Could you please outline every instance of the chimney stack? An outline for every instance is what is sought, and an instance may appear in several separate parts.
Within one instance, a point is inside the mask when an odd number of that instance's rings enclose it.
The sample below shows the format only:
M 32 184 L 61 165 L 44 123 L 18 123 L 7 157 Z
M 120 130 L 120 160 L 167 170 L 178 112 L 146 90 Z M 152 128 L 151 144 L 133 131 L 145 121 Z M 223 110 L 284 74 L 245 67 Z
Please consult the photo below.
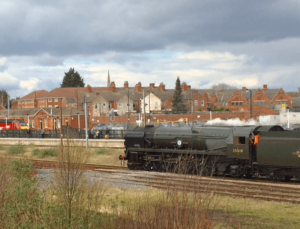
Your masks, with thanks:
M 87 87 L 87 89 L 88 93 L 92 93 L 92 88 L 89 84 Z
M 154 83 L 150 83 L 149 86 L 149 87 L 154 88 L 155 88 L 155 84 Z
M 141 92 L 142 86 L 141 82 L 137 82 L 139 83 L 135 85 L 135 89 L 137 92 Z
M 245 92 L 247 90 L 246 87 L 242 87 L 242 91 Z
M 160 83 L 159 88 L 161 91 L 165 91 L 165 85 L 162 83 Z
M 129 84 L 128 81 L 125 81 L 124 84 L 124 88 L 129 88 Z
M 183 91 L 187 91 L 191 89 L 191 86 L 186 84 L 184 81 L 182 84 L 182 89 Z
M 264 84 L 263 87 L 264 92 L 265 91 L 268 90 L 267 84 Z
M 116 86 L 114 81 L 112 82 L 111 83 L 111 91 L 115 93 L 116 91 Z

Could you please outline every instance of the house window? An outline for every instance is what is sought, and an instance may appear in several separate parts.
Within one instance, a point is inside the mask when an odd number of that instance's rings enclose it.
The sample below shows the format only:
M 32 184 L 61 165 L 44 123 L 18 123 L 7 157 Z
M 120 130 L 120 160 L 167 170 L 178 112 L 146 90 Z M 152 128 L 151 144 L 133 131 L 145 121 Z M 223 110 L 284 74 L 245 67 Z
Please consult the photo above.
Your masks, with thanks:
M 156 103 L 155 101 L 155 107 L 158 107 L 159 106 L 157 101 Z
M 240 106 L 243 106 L 243 102 L 240 102 Z
M 48 122 L 49 121 L 45 120 L 45 128 L 48 129 Z
M 61 128 L 61 121 L 62 120 L 58 119 L 58 128 Z
M 65 123 L 66 121 L 66 126 L 69 126 L 69 122 L 66 118 Z
M 54 102 L 58 102 L 58 98 L 56 98 L 55 97 Z
M 52 98 L 50 98 L 49 97 L 48 102 L 52 102 Z
M 123 103 L 119 103 L 118 106 L 119 107 L 123 107 Z
M 204 100 L 201 100 L 201 106 L 204 106 Z
M 52 105 L 48 105 L 48 107 L 52 107 Z
M 198 106 L 198 101 L 196 99 L 194 102 L 195 106 Z
M 32 126 L 31 124 L 32 128 L 35 128 L 35 122 L 36 121 L 32 120 Z
M 99 104 L 95 104 L 95 109 L 99 109 Z
M 104 104 L 101 106 L 106 107 L 106 103 L 102 103 Z
M 235 104 L 236 103 L 232 102 L 232 106 L 235 106 Z

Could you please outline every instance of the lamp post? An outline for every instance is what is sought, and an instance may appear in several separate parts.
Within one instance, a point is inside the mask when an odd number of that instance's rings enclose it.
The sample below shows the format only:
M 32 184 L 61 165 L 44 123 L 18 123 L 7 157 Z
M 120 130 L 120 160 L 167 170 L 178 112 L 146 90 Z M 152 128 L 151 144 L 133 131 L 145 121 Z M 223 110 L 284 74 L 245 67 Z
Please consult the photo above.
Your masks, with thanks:
M 247 89 L 246 87 L 246 91 L 250 91 L 250 119 L 254 118 L 253 117 L 253 112 L 252 97 L 252 90 L 251 89 Z
M 128 124 L 130 122 L 129 111 L 129 105 L 130 107 L 129 100 L 129 90 L 127 87 L 126 89 L 128 92 L 128 101 L 127 105 L 128 109 Z
M 30 130 L 30 121 L 29 114 L 26 114 L 28 118 L 28 127 Z
M 144 117 L 144 125 L 146 128 L 146 116 L 145 105 L 146 107 L 145 102 L 145 92 L 143 89 L 143 103 Z
M 60 107 L 60 132 L 61 146 L 61 152 L 63 152 L 63 139 L 62 124 L 62 107 Z M 57 108 L 59 108 L 58 106 Z
M 77 113 L 78 117 L 78 130 L 80 133 L 80 115 L 81 114 Z
M 86 97 L 85 95 L 84 100 L 85 115 L 85 123 L 86 137 L 86 148 L 90 147 L 89 146 L 88 137 L 88 115 L 87 106 Z

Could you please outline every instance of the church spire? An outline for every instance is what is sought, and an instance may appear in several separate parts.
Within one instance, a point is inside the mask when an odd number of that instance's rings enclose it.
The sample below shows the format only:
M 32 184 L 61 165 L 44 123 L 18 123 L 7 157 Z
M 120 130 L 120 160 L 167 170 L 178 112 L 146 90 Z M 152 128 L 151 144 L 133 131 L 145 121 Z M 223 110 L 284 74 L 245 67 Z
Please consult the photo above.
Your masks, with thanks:
M 107 84 L 107 88 L 108 87 L 112 86 L 109 84 L 111 84 L 110 81 L 110 75 L 108 70 L 108 72 Z

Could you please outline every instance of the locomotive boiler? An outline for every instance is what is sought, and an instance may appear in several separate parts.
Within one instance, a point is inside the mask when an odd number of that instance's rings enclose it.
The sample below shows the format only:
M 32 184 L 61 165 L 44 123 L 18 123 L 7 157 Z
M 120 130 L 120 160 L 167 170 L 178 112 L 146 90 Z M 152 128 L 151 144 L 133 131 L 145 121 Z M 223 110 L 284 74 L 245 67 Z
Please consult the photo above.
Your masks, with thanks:
M 286 131 L 280 126 L 244 126 L 240 127 L 224 126 L 184 127 L 154 127 L 152 124 L 145 127 L 137 127 L 131 132 L 126 134 L 125 139 L 125 155 L 120 155 L 120 160 L 127 160 L 129 169 L 153 170 L 162 172 L 169 171 L 173 172 L 202 174 L 203 176 L 218 175 L 227 175 L 239 177 L 251 177 L 255 175 L 266 176 L 274 180 L 289 180 L 294 177 L 300 180 L 300 132 L 294 131 Z

